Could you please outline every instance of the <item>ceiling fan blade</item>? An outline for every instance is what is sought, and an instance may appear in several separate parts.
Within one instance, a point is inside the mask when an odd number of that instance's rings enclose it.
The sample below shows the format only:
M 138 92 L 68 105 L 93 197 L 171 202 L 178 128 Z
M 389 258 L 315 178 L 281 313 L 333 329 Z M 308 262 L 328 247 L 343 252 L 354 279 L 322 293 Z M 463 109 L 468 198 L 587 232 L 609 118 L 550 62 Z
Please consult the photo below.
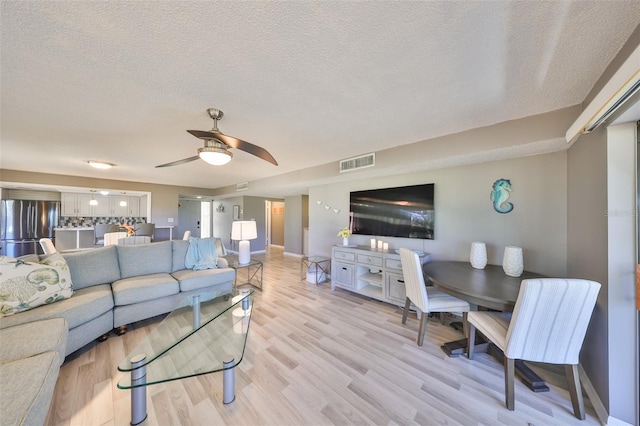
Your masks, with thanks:
M 198 155 L 184 159 L 168 163 L 156 166 L 155 165 L 156 168 L 169 167 L 179 165 L 197 160 L 200 158 Z
M 200 139 L 217 139 L 220 134 L 218 131 L 218 133 L 209 131 L 193 130 L 187 130 L 187 132 Z
M 231 147 L 242 150 L 248 153 L 258 157 L 277 166 L 278 164 L 274 157 L 265 149 L 261 147 L 239 139 L 225 135 L 221 133 L 216 134 L 216 138 L 222 141 Z

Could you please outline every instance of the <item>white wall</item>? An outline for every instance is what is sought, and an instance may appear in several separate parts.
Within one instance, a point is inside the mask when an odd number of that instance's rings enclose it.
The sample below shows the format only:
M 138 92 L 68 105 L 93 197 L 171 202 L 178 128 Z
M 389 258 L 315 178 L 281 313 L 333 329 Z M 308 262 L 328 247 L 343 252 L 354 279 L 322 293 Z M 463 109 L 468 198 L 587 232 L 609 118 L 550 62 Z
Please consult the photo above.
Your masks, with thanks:
M 337 232 L 349 224 L 349 191 L 427 183 L 435 183 L 435 240 L 423 240 L 400 238 L 380 238 L 389 243 L 391 249 L 406 247 L 432 253 L 432 260 L 468 260 L 470 243 L 474 241 L 483 241 L 487 243 L 489 264 L 501 264 L 504 247 L 508 245 L 523 246 L 525 266 L 528 270 L 549 275 L 566 276 L 567 248 L 566 244 L 567 194 L 566 151 L 554 153 L 436 170 L 312 187 L 309 191 L 309 235 L 310 255 L 330 255 L 331 246 L 340 242 Z M 510 179 L 513 189 L 509 201 L 514 203 L 514 210 L 507 214 L 500 214 L 495 211 L 489 198 L 493 182 L 500 178 Z M 371 237 L 355 235 L 350 238 L 350 242 L 367 246 Z M 333 208 L 341 209 L 339 213 L 334 213 Z M 325 209 L 323 205 L 330 205 L 330 209 Z
M 613 419 L 636 425 L 638 397 L 638 340 L 637 317 L 634 300 L 635 290 L 635 223 L 636 217 L 635 194 L 635 160 L 636 131 L 634 123 L 599 130 L 581 137 L 568 151 L 568 275 L 599 281 L 602 285 L 581 354 L 581 363 L 609 417 L 604 419 L 610 424 L 617 423 Z
M 636 232 L 635 228 L 637 211 L 636 202 L 636 161 L 637 127 L 635 122 L 607 128 L 607 209 L 608 235 L 608 276 L 609 328 L 609 341 L 619 343 L 613 345 L 609 353 L 609 383 L 616 383 L 610 390 L 609 414 L 630 424 L 635 424 L 636 416 L 635 408 L 638 403 L 638 342 L 637 313 L 635 304 Z M 629 344 L 629 350 L 625 350 L 625 344 Z M 629 392 L 635 388 L 637 392 Z

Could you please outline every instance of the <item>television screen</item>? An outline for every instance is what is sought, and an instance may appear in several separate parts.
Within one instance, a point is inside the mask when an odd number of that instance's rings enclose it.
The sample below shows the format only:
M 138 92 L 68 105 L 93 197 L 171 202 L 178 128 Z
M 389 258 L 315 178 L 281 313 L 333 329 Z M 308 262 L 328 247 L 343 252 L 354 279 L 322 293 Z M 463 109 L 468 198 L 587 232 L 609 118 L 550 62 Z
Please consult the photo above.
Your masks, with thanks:
M 353 234 L 424 239 L 434 239 L 434 183 L 418 185 L 350 192 L 350 207 L 351 225 Z

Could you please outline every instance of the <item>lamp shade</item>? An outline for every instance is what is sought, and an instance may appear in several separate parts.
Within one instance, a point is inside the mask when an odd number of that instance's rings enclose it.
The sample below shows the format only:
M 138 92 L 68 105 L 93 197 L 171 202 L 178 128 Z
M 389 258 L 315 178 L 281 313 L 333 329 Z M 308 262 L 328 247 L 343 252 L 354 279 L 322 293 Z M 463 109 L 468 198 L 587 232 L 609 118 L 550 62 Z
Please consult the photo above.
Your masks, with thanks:
M 255 221 L 233 221 L 232 224 L 231 239 L 239 241 L 257 239 L 257 229 Z

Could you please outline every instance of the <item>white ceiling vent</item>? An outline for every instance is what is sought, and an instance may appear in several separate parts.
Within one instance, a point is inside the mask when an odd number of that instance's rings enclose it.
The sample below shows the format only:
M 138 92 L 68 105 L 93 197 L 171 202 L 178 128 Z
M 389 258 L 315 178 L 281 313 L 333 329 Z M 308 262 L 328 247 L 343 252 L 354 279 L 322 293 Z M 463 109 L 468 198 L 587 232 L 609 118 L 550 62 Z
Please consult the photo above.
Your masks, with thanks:
M 340 161 L 340 173 L 368 167 L 375 166 L 375 153 L 371 153 L 364 155 L 343 160 Z
M 238 183 L 236 186 L 236 191 L 241 191 L 248 190 L 249 186 L 248 182 L 244 182 L 242 183 Z

